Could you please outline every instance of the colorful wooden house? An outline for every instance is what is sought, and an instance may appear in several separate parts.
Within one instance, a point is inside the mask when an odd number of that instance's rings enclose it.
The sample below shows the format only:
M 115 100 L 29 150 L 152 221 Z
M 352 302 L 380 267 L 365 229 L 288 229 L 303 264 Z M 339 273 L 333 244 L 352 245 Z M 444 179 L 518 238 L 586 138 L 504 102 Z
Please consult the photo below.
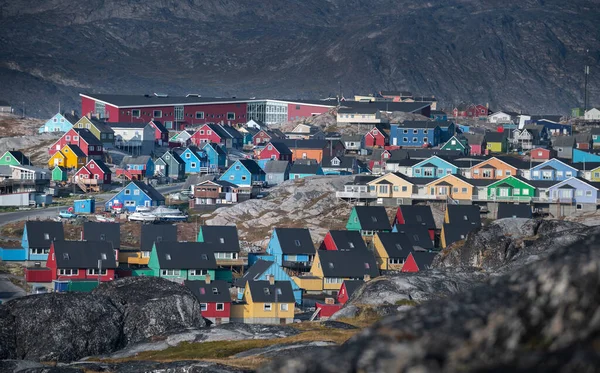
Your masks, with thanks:
M 557 155 L 555 150 L 549 149 L 539 147 L 537 148 L 531 149 L 530 153 L 530 157 L 532 161 L 538 162 L 542 161 L 543 162 L 556 157 Z
M 486 151 L 486 146 L 485 136 L 482 134 L 476 134 L 466 133 L 462 136 L 464 136 L 468 143 L 470 152 L 468 153 L 471 155 L 484 155 Z
M 222 180 L 206 180 L 193 186 L 193 202 L 194 206 L 211 205 L 223 205 L 236 203 L 249 199 L 251 194 L 247 187 L 239 187 L 238 185 Z
M 404 121 L 403 123 L 397 124 L 391 124 L 390 139 L 390 145 L 408 147 L 428 147 L 437 146 L 440 142 L 441 136 L 440 121 Z
M 52 156 L 58 151 L 62 150 L 66 145 L 77 145 L 89 159 L 103 159 L 103 143 L 98 140 L 87 128 L 76 128 L 74 127 L 63 135 L 60 139 L 53 143 L 49 149 L 49 155 Z
M 480 227 L 482 225 L 471 221 L 465 221 L 457 220 L 451 223 L 447 222 L 443 223 L 442 231 L 440 235 L 440 244 L 442 248 L 446 248 L 453 243 L 460 241 L 464 241 L 469 233 Z
M 376 260 L 380 270 L 401 270 L 404 263 L 409 254 L 414 250 L 411 242 L 406 234 L 402 233 L 380 232 L 375 235 L 373 239 L 374 252 Z
M 248 281 L 244 289 L 242 301 L 232 303 L 231 316 L 231 322 L 241 322 L 251 324 L 288 324 L 293 322 L 295 308 L 291 282 L 287 281 L 275 281 L 272 276 L 268 281 Z
M 466 138 L 462 138 L 460 139 L 455 136 L 452 136 L 448 141 L 444 143 L 441 147 L 442 150 L 454 150 L 459 151 L 463 154 L 467 155 L 470 154 L 470 151 L 468 142 Z
M 394 198 L 398 199 L 405 198 L 410 198 L 415 191 L 415 185 L 404 175 L 400 173 L 388 173 L 384 175 L 367 182 L 367 186 L 368 192 L 378 198 Z
M 27 258 L 31 261 L 47 261 L 51 243 L 54 241 L 64 241 L 64 228 L 62 223 L 51 221 L 26 221 L 21 242 L 21 246 L 27 251 Z
M 426 270 L 430 268 L 437 253 L 433 252 L 421 251 L 414 251 L 410 253 L 402 267 L 402 272 L 418 272 Z
M 437 156 L 433 156 L 418 163 L 412 167 L 412 177 L 439 178 L 445 175 L 454 174 L 458 173 L 458 168 L 453 164 Z
M 401 225 L 420 225 L 426 228 L 432 241 L 435 240 L 436 226 L 431 207 L 427 205 L 399 205 L 394 220 L 394 225 L 400 224 Z
M 153 272 L 153 276 L 157 277 L 161 277 L 175 282 L 182 283 L 186 280 L 205 280 L 207 275 L 214 279 L 217 266 L 216 261 L 212 250 L 210 244 L 195 242 L 173 242 L 159 241 L 154 243 L 149 259 L 148 266 Z
M 371 240 L 374 235 L 379 232 L 391 232 L 392 228 L 389 221 L 385 207 L 381 206 L 354 206 L 346 225 L 346 229 L 349 231 L 359 231 L 361 235 L 365 239 Z
M 266 252 L 273 257 L 274 261 L 291 274 L 297 274 L 308 271 L 311 268 L 315 253 L 315 248 L 309 230 L 304 228 L 275 228 L 271 236 Z
M 345 280 L 342 284 L 338 293 L 337 301 L 341 304 L 345 304 L 352 296 L 356 291 L 356 290 L 362 286 L 365 282 L 361 279 L 362 280 Z
M 125 156 L 122 161 L 120 165 L 116 170 L 116 177 L 122 176 L 130 180 L 140 180 L 151 177 L 155 174 L 155 164 L 151 157 L 147 155 L 141 156 Z
M 215 143 L 206 143 L 201 149 L 206 153 L 208 161 L 208 167 L 215 170 L 222 169 L 226 168 L 227 158 L 227 154 L 226 149 L 219 145 Z
M 115 270 L 117 267 L 117 255 L 112 247 L 108 242 L 98 241 L 52 241 L 50 248 L 46 266 L 51 269 L 51 281 L 58 281 L 89 280 L 103 282 L 115 280 Z
M 147 270 L 149 275 L 152 275 L 152 271 L 147 268 L 149 260 L 153 247 L 156 242 L 177 242 L 177 225 L 161 224 L 160 225 L 153 224 L 151 225 L 142 225 L 141 228 L 140 245 L 138 250 L 132 250 L 125 254 L 123 249 L 120 250 L 120 255 L 119 262 L 131 265 L 145 267 Z
M 425 194 L 437 199 L 468 200 L 472 200 L 474 185 L 468 182 L 470 181 L 461 176 L 449 174 L 439 179 L 433 181 L 425 185 Z
M 319 279 L 318 286 L 321 289 L 314 289 L 309 284 L 307 290 L 314 291 L 321 291 L 326 293 L 339 292 L 341 285 L 345 280 L 358 279 L 363 279 L 366 281 L 379 276 L 379 270 L 375 258 L 371 252 L 367 250 L 341 251 L 317 250 L 313 265 L 310 272 L 311 276 Z M 294 281 L 303 289 L 304 280 L 310 280 L 310 277 L 301 276 L 299 277 L 294 277 Z
M 574 159 L 573 155 L 576 144 L 576 140 L 574 136 L 560 136 L 552 138 L 552 145 L 553 149 L 557 151 L 557 155 L 559 158 L 570 159 Z
M 577 209 L 583 209 L 583 205 L 587 204 L 592 206 L 595 212 L 598 199 L 598 188 L 581 179 L 572 177 L 549 187 L 548 192 L 550 201 L 556 203 L 568 203 L 577 205 Z
M 149 125 L 154 129 L 155 133 L 155 143 L 159 146 L 163 146 L 168 145 L 169 141 L 169 130 L 165 127 L 161 121 L 155 120 L 150 120 Z
M 219 280 L 211 280 L 210 275 L 206 275 L 204 281 L 198 280 L 185 280 L 184 284 L 194 295 L 200 304 L 200 309 L 202 317 L 217 325 L 229 323 L 231 311 L 231 298 L 229 290 L 229 286 L 227 282 Z
M 11 166 L 9 165 L 18 166 L 32 166 L 32 164 L 27 156 L 23 152 L 16 150 L 9 150 L 4 153 L 0 158 L 0 165 L 4 165 Z
M 475 179 L 483 179 L 500 180 L 509 176 L 518 176 L 519 170 L 515 167 L 500 159 L 496 157 L 493 157 L 475 165 L 469 169 L 469 174 L 470 178 Z
M 279 131 L 273 131 L 265 129 L 260 129 L 253 135 L 251 140 L 253 145 L 261 145 L 266 144 L 270 142 L 277 141 L 277 139 L 284 139 L 285 135 Z
M 598 126 L 597 128 L 593 128 L 591 129 L 592 143 L 592 147 L 595 148 L 596 148 L 600 147 L 600 129 Z
M 69 131 L 78 120 L 79 119 L 74 112 L 69 113 L 58 113 L 56 114 L 42 125 L 39 129 L 38 133 L 48 133 L 65 132 Z
M 376 125 L 370 129 L 364 136 L 364 143 L 365 147 L 383 147 L 389 144 L 389 135 L 385 131 L 381 125 Z
M 554 158 L 539 164 L 535 165 L 530 169 L 529 176 L 530 180 L 549 180 L 560 181 L 565 180 L 578 175 L 578 169 L 559 160 L 559 159 Z
M 74 128 L 85 129 L 89 131 L 100 142 L 103 147 L 108 149 L 114 147 L 115 138 L 113 129 L 105 122 L 90 116 L 82 116 L 73 126 Z
M 339 251 L 363 251 L 367 250 L 366 245 L 359 231 L 337 230 L 330 230 L 325 237 L 318 250 Z
M 530 201 L 535 195 L 535 187 L 528 183 L 528 180 L 513 176 L 510 176 L 506 178 L 495 182 L 489 185 L 487 189 L 488 199 L 494 201 Z
M 55 152 L 50 158 L 48 162 L 48 167 L 54 167 L 59 166 L 64 167 L 68 169 L 78 169 L 84 166 L 87 158 L 85 153 L 76 145 L 71 144 L 67 144 L 60 150 Z
M 75 173 L 74 178 L 75 182 L 82 183 L 88 185 L 92 185 L 99 186 L 100 189 L 107 185 L 110 185 L 112 181 L 112 172 L 104 162 L 99 160 L 95 160 L 91 159 L 86 165 L 82 167 Z
M 507 152 L 508 146 L 508 141 L 507 132 L 486 132 L 485 137 L 485 141 L 486 145 L 487 153 L 503 153 Z
M 307 177 L 321 175 L 325 175 L 319 163 L 313 160 L 307 160 L 303 162 L 297 161 L 293 163 L 289 171 L 289 178 L 293 180 L 294 179 L 301 179 Z
M 292 160 L 294 161 L 298 159 L 315 159 L 318 163 L 322 161 L 324 155 L 333 156 L 338 155 L 342 155 L 346 152 L 343 143 L 338 140 L 316 140 L 312 139 L 308 140 L 296 139 L 283 139 L 278 141 L 284 143 L 292 152 Z
M 244 262 L 240 256 L 240 248 L 238 234 L 236 226 L 232 225 L 224 226 L 214 226 L 202 225 L 199 230 L 197 241 L 211 244 L 218 267 L 215 273 L 215 280 L 221 280 L 232 281 L 232 269 L 243 270 Z
M 154 161 L 155 169 L 155 175 L 165 176 L 174 180 L 181 180 L 185 178 L 185 171 L 186 163 L 174 150 L 169 150 Z
M 212 123 L 208 123 L 203 125 L 192 135 L 191 140 L 193 144 L 199 146 L 205 143 L 215 143 L 224 145 L 227 148 L 241 148 L 243 145 L 243 140 L 244 136 L 231 126 Z
M 295 303 L 302 304 L 302 290 L 292 279 L 285 268 L 273 261 L 269 260 L 258 259 L 255 263 L 250 266 L 243 276 L 234 281 L 234 285 L 238 290 L 238 299 L 243 299 L 243 290 L 245 289 L 248 282 L 261 281 L 267 280 L 272 277 L 279 282 L 290 282 Z
M 292 152 L 288 146 L 283 143 L 274 141 L 275 142 L 270 142 L 261 150 L 259 155 L 259 159 L 284 160 L 290 162 L 292 161 Z
M 61 166 L 55 166 L 52 170 L 52 180 L 55 181 L 67 181 L 68 177 L 68 174 L 67 169 Z
M 583 163 L 574 164 L 579 170 L 580 176 L 586 180 L 593 182 L 600 182 L 600 162 L 596 162 L 590 163 L 587 162 Z
M 164 196 L 150 185 L 139 181 L 132 181 L 128 184 L 112 197 L 105 203 L 105 207 L 106 211 L 119 210 L 134 212 L 137 206 L 146 207 L 152 207 L 166 204 Z
M 180 158 L 185 162 L 184 170 L 186 174 L 195 173 L 199 173 L 203 170 L 208 173 L 208 159 L 205 152 L 201 150 L 195 146 L 189 146 L 180 154 Z
M 456 127 L 454 123 L 454 122 L 445 120 L 447 121 L 436 121 L 439 123 L 440 131 L 440 143 L 445 143 L 448 141 L 455 135 L 456 131 Z
M 244 159 L 240 159 L 233 164 L 220 178 L 220 180 L 227 181 L 235 184 L 239 186 L 250 186 L 256 183 L 265 183 L 265 173 L 254 160 Z
M 291 165 L 288 161 L 268 160 L 263 167 L 263 169 L 266 175 L 266 180 L 269 186 L 277 185 L 289 179 L 289 172 Z

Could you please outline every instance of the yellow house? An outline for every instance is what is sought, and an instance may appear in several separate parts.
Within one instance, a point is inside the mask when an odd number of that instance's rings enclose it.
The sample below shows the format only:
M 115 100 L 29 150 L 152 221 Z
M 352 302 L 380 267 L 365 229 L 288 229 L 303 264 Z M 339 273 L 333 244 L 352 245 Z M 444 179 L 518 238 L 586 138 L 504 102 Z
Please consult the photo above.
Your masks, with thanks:
M 149 252 L 143 252 L 138 249 L 123 249 L 119 250 L 118 259 L 119 263 L 123 264 L 136 265 L 147 266 L 149 262 Z
M 472 200 L 474 186 L 467 181 L 467 179 L 457 175 L 450 174 L 426 184 L 425 189 L 426 195 L 435 196 L 436 199 L 450 198 L 456 200 Z
M 86 156 L 84 152 L 76 145 L 72 144 L 68 144 L 58 151 L 52 156 L 48 162 L 49 167 L 52 168 L 59 166 L 67 168 L 73 168 L 78 169 L 84 166 L 86 162 Z
M 375 235 L 373 240 L 375 257 L 380 270 L 401 270 L 404 263 L 410 252 L 413 252 L 413 247 L 408 237 L 403 233 L 380 232 Z
M 295 308 L 295 299 L 290 281 L 275 281 L 273 276 L 269 276 L 269 281 L 247 281 L 241 302 L 232 303 L 230 321 L 235 322 L 241 322 L 251 324 L 284 324 L 293 323 Z
M 408 180 L 406 176 L 400 173 L 389 173 L 367 183 L 369 192 L 376 195 L 377 198 L 410 198 L 414 191 L 414 184 Z
M 593 182 L 600 182 L 600 167 L 596 167 L 590 171 L 590 176 L 589 180 Z

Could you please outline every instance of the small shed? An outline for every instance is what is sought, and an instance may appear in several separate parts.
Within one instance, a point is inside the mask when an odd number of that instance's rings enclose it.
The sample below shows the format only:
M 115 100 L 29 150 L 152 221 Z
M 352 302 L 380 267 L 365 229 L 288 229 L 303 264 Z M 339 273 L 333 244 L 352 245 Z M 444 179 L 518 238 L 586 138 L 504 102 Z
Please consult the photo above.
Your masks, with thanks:
M 67 169 L 61 166 L 56 166 L 52 171 L 52 181 L 67 181 L 68 178 Z
M 74 203 L 74 212 L 77 214 L 90 214 L 95 212 L 95 200 L 93 199 L 85 199 L 83 200 L 75 200 Z

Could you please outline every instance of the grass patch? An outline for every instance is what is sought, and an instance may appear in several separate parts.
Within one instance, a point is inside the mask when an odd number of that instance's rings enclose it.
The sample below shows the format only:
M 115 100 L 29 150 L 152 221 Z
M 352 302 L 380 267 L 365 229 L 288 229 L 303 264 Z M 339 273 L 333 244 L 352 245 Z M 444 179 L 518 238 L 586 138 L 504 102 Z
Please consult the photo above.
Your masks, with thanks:
M 412 300 L 406 299 L 402 299 L 395 302 L 395 305 L 400 306 L 416 306 L 418 303 Z

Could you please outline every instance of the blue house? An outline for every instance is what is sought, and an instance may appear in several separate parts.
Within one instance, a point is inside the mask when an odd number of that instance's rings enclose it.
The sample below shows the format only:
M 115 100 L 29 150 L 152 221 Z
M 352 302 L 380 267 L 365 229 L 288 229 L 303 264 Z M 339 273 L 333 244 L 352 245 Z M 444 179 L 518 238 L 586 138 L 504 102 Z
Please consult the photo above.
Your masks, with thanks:
M 27 221 L 25 224 L 21 244 L 22 248 L 25 249 L 28 255 L 28 259 L 32 261 L 46 261 L 50 250 L 51 243 L 56 240 L 60 241 L 64 240 L 64 230 L 62 222 L 46 221 Z
M 549 187 L 548 192 L 551 201 L 555 202 L 564 203 L 587 204 L 593 205 L 593 210 L 596 209 L 598 194 L 598 188 L 597 188 L 578 178 L 573 177 Z
M 424 147 L 437 146 L 441 140 L 441 129 L 438 121 L 406 121 L 403 123 L 395 124 L 391 124 L 390 137 L 390 143 L 395 146 L 414 147 Z
M 254 160 L 246 159 L 240 159 L 233 164 L 219 179 L 225 181 L 241 186 L 250 186 L 254 183 L 266 182 L 265 173 Z
M 565 180 L 578 175 L 578 171 L 576 168 L 569 165 L 555 158 L 554 158 L 542 163 L 535 166 L 530 169 L 530 180 L 537 180 L 560 181 Z
M 547 132 L 553 136 L 562 135 L 572 135 L 572 126 L 568 124 L 563 124 L 548 120 L 544 119 L 540 119 L 542 120 L 533 121 L 529 123 L 534 123 L 545 128 Z
M 289 171 L 289 179 L 300 179 L 306 177 L 320 175 L 324 175 L 322 168 L 316 161 L 308 162 L 300 162 L 296 161 L 291 167 Z
M 206 153 L 195 146 L 189 146 L 179 155 L 185 163 L 185 173 L 200 173 L 202 168 L 208 168 L 208 159 Z
M 412 166 L 412 177 L 429 178 L 439 178 L 444 176 L 448 174 L 457 174 L 458 170 L 456 166 L 449 162 L 436 156 L 432 156 Z
M 600 155 L 596 153 L 588 152 L 578 149 L 573 148 L 573 158 L 572 163 L 577 163 L 588 162 L 586 163 L 600 162 Z
M 44 125 L 39 128 L 39 133 L 52 132 L 68 132 L 79 119 L 74 112 L 70 113 L 58 113 L 48 120 Z
M 225 148 L 215 143 L 206 143 L 202 149 L 206 154 L 208 162 L 208 167 L 215 169 L 223 169 L 226 167 L 227 157 L 227 153 Z
M 249 268 L 242 277 L 235 280 L 234 284 L 238 291 L 238 299 L 242 300 L 245 286 L 248 281 L 263 281 L 268 280 L 270 275 L 274 275 L 275 281 L 289 281 L 292 287 L 296 304 L 302 304 L 302 290 L 292 279 L 284 269 L 280 265 L 273 261 L 258 260 Z
M 138 181 L 132 181 L 122 189 L 105 203 L 105 210 L 109 211 L 113 209 L 121 209 L 125 211 L 134 212 L 137 206 L 142 206 L 147 207 L 163 205 L 165 204 L 165 199 L 161 193 L 148 184 Z
M 446 112 L 442 111 L 436 110 L 431 110 L 430 114 L 430 118 L 436 121 L 447 121 L 448 117 Z
M 0 260 L 5 261 L 25 261 L 28 259 L 27 255 L 29 251 L 19 246 L 17 247 L 11 247 L 2 245 L 0 248 Z
M 151 177 L 155 175 L 155 163 L 152 158 L 148 155 L 143 155 L 141 156 L 125 156 L 122 161 L 119 168 L 118 167 L 116 171 L 116 175 L 125 174 L 137 179 L 141 179 L 147 177 Z
M 315 248 L 309 230 L 304 228 L 275 228 L 273 232 L 267 248 L 267 254 L 271 255 L 274 261 L 288 271 L 288 273 L 296 275 L 310 270 L 315 254 Z
M 447 141 L 453 136 L 455 135 L 456 131 L 456 127 L 453 121 L 439 121 L 438 124 L 440 128 L 441 132 L 440 133 L 440 143 L 443 143 Z

